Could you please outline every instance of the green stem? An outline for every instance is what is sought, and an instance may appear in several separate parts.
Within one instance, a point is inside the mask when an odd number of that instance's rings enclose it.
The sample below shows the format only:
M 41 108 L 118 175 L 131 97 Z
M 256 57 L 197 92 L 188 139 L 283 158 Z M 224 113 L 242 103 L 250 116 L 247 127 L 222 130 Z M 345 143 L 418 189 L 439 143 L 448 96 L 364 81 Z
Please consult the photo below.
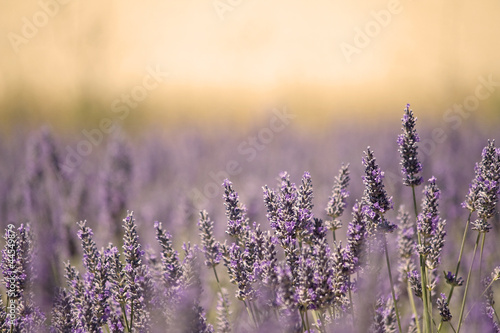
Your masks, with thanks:
M 333 234 L 333 240 L 335 243 L 336 239 L 336 231 L 334 228 L 332 232 Z
M 385 232 L 383 235 L 384 246 L 385 252 L 388 271 L 391 288 L 391 291 L 393 299 L 396 315 L 399 331 L 401 333 L 402 333 L 400 318 L 397 302 L 392 275 L 391 270 L 390 262 L 388 252 L 387 242 Z
M 255 327 L 256 328 L 258 327 L 253 313 L 249 307 L 245 300 L 243 300 L 243 302 L 247 311 L 247 312 L 249 316 L 252 320 Z
M 307 329 L 304 319 L 303 312 L 300 308 L 299 311 L 299 313 L 301 317 L 302 326 L 305 332 Z
M 458 273 L 460 266 L 462 258 L 465 243 L 467 234 L 469 227 L 472 212 L 469 212 L 469 214 L 465 228 L 463 235 L 460 251 L 458 260 L 455 272 L 455 277 L 458 278 Z M 452 284 L 448 297 L 448 302 L 449 304 L 452 296 L 455 287 L 456 286 Z M 438 328 L 438 333 L 439 333 L 442 327 L 443 323 L 442 319 L 441 321 Z
M 409 281 L 407 281 L 407 290 L 410 302 L 415 319 L 417 330 L 418 333 L 421 333 L 420 325 L 418 315 L 418 313 L 415 305 L 413 293 L 411 289 L 411 286 Z
M 351 286 L 351 279 L 349 274 L 349 286 L 348 290 L 349 294 L 349 300 L 351 308 L 351 313 L 352 317 L 353 327 L 355 327 L 355 322 L 354 307 L 352 299 Z
M 481 299 L 487 291 L 492 285 L 495 281 L 496 280 L 492 280 L 488 285 L 480 296 L 479 299 Z M 476 301 L 471 307 L 465 316 L 464 320 L 466 320 L 468 316 L 474 307 L 477 303 Z
M 127 317 L 126 312 L 126 308 L 124 303 L 120 303 L 123 314 L 124 319 L 126 327 L 128 332 L 131 332 Z
M 463 254 L 464 247 L 468 230 L 469 228 L 472 212 L 470 212 L 467 221 L 463 236 L 458 260 L 457 265 L 455 272 L 455 275 L 458 279 L 458 273 L 460 266 Z M 448 296 L 448 301 L 449 303 L 453 294 L 453 291 L 455 287 L 456 286 L 452 285 L 450 292 Z
M 474 248 L 473 256 L 469 269 L 466 284 L 465 290 L 462 302 L 458 325 L 457 332 L 460 332 L 461 327 L 464 313 L 466 299 L 468 291 L 470 279 L 474 262 L 475 257 L 476 255 L 481 233 L 478 233 Z
M 414 206 L 414 210 L 416 218 L 418 217 L 418 211 L 416 197 L 415 191 L 415 187 L 413 184 L 412 186 L 413 202 Z M 415 227 L 416 229 L 416 226 Z
M 307 330 L 308 333 L 312 332 L 311 331 L 310 329 L 310 325 L 309 323 L 307 310 L 307 308 L 304 312 L 305 319 Z
M 134 309 L 134 302 L 132 299 L 131 306 L 131 312 L 130 327 L 130 331 L 131 333 L 133 329 L 133 325 Z
M 480 281 L 482 277 L 482 264 L 483 252 L 485 241 L 485 239 L 486 233 L 484 233 L 482 238 L 480 251 L 479 266 L 479 277 Z

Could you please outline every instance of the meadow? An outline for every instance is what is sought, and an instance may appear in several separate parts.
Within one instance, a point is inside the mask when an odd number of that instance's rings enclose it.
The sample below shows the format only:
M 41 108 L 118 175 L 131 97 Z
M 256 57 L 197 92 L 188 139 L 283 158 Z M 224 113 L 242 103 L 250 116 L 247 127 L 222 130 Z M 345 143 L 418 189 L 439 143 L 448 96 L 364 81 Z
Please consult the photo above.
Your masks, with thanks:
M 441 332 L 500 332 L 500 322 L 495 305 L 499 293 L 500 263 L 497 246 L 500 229 L 500 215 L 496 209 L 500 190 L 500 155 L 498 127 L 465 122 L 460 130 L 418 119 L 408 105 L 400 112 L 400 119 L 388 119 L 382 126 L 357 123 L 332 125 L 332 130 L 319 132 L 295 130 L 293 117 L 286 118 L 275 112 L 259 126 L 242 133 L 229 127 L 210 134 L 187 129 L 163 133 L 152 131 L 131 138 L 126 130 L 116 129 L 106 136 L 63 136 L 46 127 L 34 131 L 14 133 L 0 143 L 0 189 L 3 200 L 0 209 L 0 227 L 5 230 L 1 266 L 4 279 L 1 287 L 0 332 Z

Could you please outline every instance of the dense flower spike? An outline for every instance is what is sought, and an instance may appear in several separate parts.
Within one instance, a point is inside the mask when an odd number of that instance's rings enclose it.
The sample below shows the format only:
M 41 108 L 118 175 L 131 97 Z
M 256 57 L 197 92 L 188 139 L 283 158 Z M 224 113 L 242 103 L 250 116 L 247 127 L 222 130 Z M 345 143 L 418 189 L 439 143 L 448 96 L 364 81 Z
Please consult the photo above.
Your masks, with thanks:
M 365 186 L 363 197 L 363 211 L 369 219 L 369 223 L 367 227 L 368 232 L 371 234 L 377 231 L 392 232 L 396 226 L 388 221 L 384 216 L 387 211 L 393 209 L 392 197 L 388 197 L 383 183 L 384 173 L 377 164 L 372 150 L 368 147 L 366 152 L 364 152 L 365 156 L 362 161 L 365 168 L 365 172 L 363 178 L 363 182 Z
M 224 196 L 226 211 L 226 215 L 228 220 L 228 224 L 226 233 L 231 236 L 237 239 L 241 239 L 248 230 L 248 220 L 246 216 L 246 207 L 240 202 L 238 194 L 233 188 L 232 183 L 227 179 L 223 182 L 224 192 Z
M 224 265 L 227 267 L 230 280 L 232 283 L 236 284 L 237 288 L 236 297 L 241 300 L 252 299 L 254 291 L 251 286 L 252 281 L 253 277 L 252 278 L 253 267 L 249 267 L 246 263 L 244 257 L 244 253 L 239 246 L 233 243 L 229 248 L 224 247 Z
M 491 217 L 491 213 L 494 211 L 499 190 L 498 183 L 500 179 L 500 149 L 495 149 L 495 140 L 490 140 L 482 152 L 482 159 L 475 167 L 475 177 L 470 185 L 468 194 L 467 195 L 463 206 L 472 212 L 480 210 L 480 219 Z M 495 187 L 497 191 L 494 191 Z
M 163 230 L 161 222 L 155 222 L 154 226 L 156 230 L 156 237 L 161 247 L 161 260 L 162 262 L 164 275 L 163 276 L 164 281 L 167 288 L 177 287 L 179 284 L 179 280 L 183 273 L 179 260 L 177 251 L 174 250 L 171 239 L 171 235 Z
M 203 210 L 204 211 L 200 211 L 200 218 L 198 223 L 202 245 L 203 246 L 202 251 L 205 255 L 205 264 L 210 267 L 214 267 L 219 264 L 222 258 L 222 253 L 221 246 L 219 242 L 215 240 L 213 233 L 213 227 L 214 223 L 209 217 L 207 212 Z
M 367 231 L 366 228 L 366 218 L 361 209 L 361 207 L 357 202 L 353 208 L 352 217 L 353 215 L 353 220 L 349 223 L 347 233 L 347 247 L 350 254 L 351 264 L 354 271 L 358 268 L 362 258 L 364 244 Z
M 147 318 L 148 314 L 144 300 L 149 292 L 146 288 L 148 287 L 149 274 L 146 267 L 142 261 L 144 253 L 139 242 L 139 237 L 136 230 L 137 226 L 133 217 L 133 212 L 129 212 L 123 221 L 124 235 L 123 253 L 125 261 L 125 265 L 123 269 L 125 273 L 125 282 L 126 280 L 125 290 L 127 301 L 127 305 L 130 310 L 130 329 L 136 328 L 143 331 L 147 329 Z
M 311 176 L 309 172 L 305 172 L 302 178 L 302 182 L 300 186 L 298 191 L 297 206 L 297 223 L 296 227 L 299 239 L 309 241 L 311 236 L 314 231 L 313 212 L 312 214 L 313 204 L 313 192 Z
M 375 312 L 374 322 L 370 330 L 371 333 L 396 333 L 396 316 L 392 299 L 388 299 L 385 302 L 382 298 L 377 301 Z
M 402 159 L 401 164 L 402 166 L 401 171 L 405 177 L 403 180 L 404 185 L 409 186 L 419 186 L 422 182 L 422 177 L 418 175 L 422 170 L 421 164 L 418 160 L 417 144 L 420 140 L 415 128 L 415 125 L 417 118 L 415 118 L 409 104 L 407 103 L 402 120 L 402 129 L 403 133 L 399 135 L 398 139 L 399 151 Z
M 417 230 L 422 236 L 421 243 L 416 247 L 419 253 L 424 256 L 427 267 L 432 270 L 436 268 L 440 261 L 440 257 L 444 243 L 444 238 L 446 234 L 444 228 L 447 222 L 439 217 L 439 200 L 441 192 L 436 184 L 436 178 L 432 177 L 429 181 L 429 185 L 426 185 L 423 192 L 424 196 L 422 204 L 422 213 L 419 214 L 417 220 Z
M 400 281 L 406 283 L 408 273 L 416 269 L 413 257 L 415 250 L 416 236 L 415 238 L 414 226 L 411 220 L 408 212 L 406 211 L 404 206 L 401 206 L 398 212 L 398 216 L 397 218 L 399 222 L 398 239 L 398 249 L 400 260 L 399 268 L 400 276 Z
M 228 295 L 226 289 L 221 289 L 222 293 L 218 293 L 219 297 L 217 303 L 217 333 L 230 333 L 231 331 L 230 314 L 231 316 L 230 305 Z
M 444 293 L 441 293 L 441 298 L 437 299 L 436 304 L 437 302 L 437 307 L 439 311 L 441 317 L 444 322 L 449 321 L 453 318 L 449 309 L 447 299 Z
M 349 174 L 349 164 L 345 165 L 342 165 L 338 175 L 335 177 L 335 181 L 333 186 L 332 193 L 330 200 L 326 209 L 328 216 L 332 219 L 325 222 L 327 229 L 333 231 L 341 228 L 342 224 L 338 218 L 343 214 L 346 204 L 346 200 L 349 196 L 347 189 L 350 179 Z

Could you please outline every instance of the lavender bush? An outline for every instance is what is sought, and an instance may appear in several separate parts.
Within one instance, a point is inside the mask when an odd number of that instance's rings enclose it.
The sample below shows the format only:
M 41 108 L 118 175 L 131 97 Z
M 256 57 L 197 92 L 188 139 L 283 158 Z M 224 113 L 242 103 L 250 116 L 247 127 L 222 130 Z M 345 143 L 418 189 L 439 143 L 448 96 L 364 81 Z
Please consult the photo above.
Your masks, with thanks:
M 408 104 L 403 111 L 401 135 L 381 138 L 395 144 L 382 147 L 375 141 L 346 157 L 359 162 L 341 165 L 338 173 L 315 166 L 295 183 L 297 151 L 305 155 L 311 148 L 288 137 L 281 147 L 293 155 L 284 161 L 292 170 L 280 172 L 277 183 L 256 188 L 255 181 L 270 182 L 267 169 L 236 175 L 235 180 L 219 179 L 223 173 L 215 174 L 219 199 L 199 200 L 199 178 L 192 164 L 215 166 L 226 157 L 208 154 L 203 142 L 191 138 L 182 150 L 153 141 L 146 144 L 149 149 L 138 149 L 117 136 L 95 157 L 105 159 L 101 172 L 93 172 L 92 158 L 74 168 L 65 167 L 58 142 L 46 128 L 26 141 L 26 170 L 19 170 L 6 163 L 0 173 L 25 180 L 20 185 L 3 176 L 0 188 L 10 187 L 12 194 L 0 208 L 1 217 L 21 223 L 5 225 L 4 247 L 0 266 L 4 279 L 0 309 L 0 332 L 419 332 L 500 332 L 500 321 L 495 305 L 500 269 L 495 240 L 500 233 L 497 205 L 500 188 L 500 151 L 493 140 L 482 139 L 483 150 L 474 146 L 461 153 L 478 158 L 476 165 L 463 158 L 451 163 L 453 145 L 473 141 L 456 135 L 440 148 L 444 152 L 428 158 L 420 152 L 419 142 L 427 135 L 417 132 L 417 120 Z M 281 163 L 264 153 L 271 170 Z M 315 214 L 314 197 L 325 205 Z M 185 154 L 186 166 L 176 160 L 177 153 Z M 167 182 L 173 186 L 169 192 L 157 185 Z M 141 208 L 136 215 L 125 210 L 132 206 Z M 401 176 L 395 173 L 399 150 Z M 185 195 L 195 187 L 195 196 Z M 160 217 L 168 222 L 151 222 Z M 13 154 L 14 161 L 23 159 Z

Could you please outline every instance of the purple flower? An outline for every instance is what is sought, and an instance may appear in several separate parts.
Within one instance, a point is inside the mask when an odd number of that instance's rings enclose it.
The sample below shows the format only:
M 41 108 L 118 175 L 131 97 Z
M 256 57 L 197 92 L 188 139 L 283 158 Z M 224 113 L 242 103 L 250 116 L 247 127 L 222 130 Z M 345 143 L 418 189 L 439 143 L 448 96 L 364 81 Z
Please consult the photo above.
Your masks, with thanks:
M 417 143 L 421 140 L 416 132 L 415 125 L 417 118 L 415 118 L 409 104 L 408 103 L 404 111 L 404 115 L 402 119 L 402 129 L 403 133 L 399 135 L 398 139 L 399 151 L 402 159 L 401 163 L 402 167 L 401 169 L 404 176 L 403 183 L 407 186 L 419 186 L 422 182 L 422 177 L 418 175 L 422 170 L 421 164 L 418 160 Z
M 327 229 L 333 231 L 340 228 L 342 225 L 341 221 L 337 219 L 343 214 L 346 204 L 346 200 L 349 196 L 347 189 L 350 180 L 349 173 L 349 164 L 345 165 L 342 165 L 338 175 L 335 179 L 330 200 L 326 209 L 328 215 L 333 219 L 325 222 L 325 226 L 326 224 Z
M 200 218 L 198 224 L 203 248 L 202 251 L 205 255 L 205 264 L 209 267 L 214 267 L 220 263 L 222 256 L 221 246 L 219 242 L 215 240 L 213 233 L 213 229 L 214 223 L 209 217 L 207 212 L 203 210 L 204 211 L 200 211 Z
M 441 298 L 437 299 L 436 303 L 441 317 L 444 322 L 451 321 L 452 317 L 450 310 L 448 306 L 448 302 L 446 297 L 444 293 L 440 293 Z
M 369 222 L 367 226 L 367 230 L 371 234 L 377 231 L 391 232 L 397 227 L 385 219 L 384 215 L 388 210 L 393 209 L 392 197 L 388 197 L 383 182 L 384 174 L 377 165 L 374 155 L 369 146 L 362 161 L 365 168 L 365 175 L 363 178 L 363 182 L 365 186 L 362 204 L 366 215 L 369 216 Z
M 440 190 L 436 184 L 436 178 L 432 177 L 429 181 L 429 185 L 426 185 L 423 192 L 424 196 L 422 204 L 422 211 L 417 218 L 417 229 L 421 236 L 421 241 L 417 248 L 418 252 L 425 257 L 427 267 L 432 270 L 436 268 L 440 261 L 440 257 L 444 243 L 444 239 L 446 235 L 445 227 L 446 221 L 441 219 L 439 215 L 439 204 Z
M 224 196 L 226 211 L 226 215 L 228 220 L 228 224 L 226 232 L 229 235 L 237 239 L 241 239 L 247 231 L 248 227 L 248 220 L 246 217 L 246 207 L 242 205 L 239 199 L 238 193 L 234 191 L 232 184 L 227 178 L 223 183 L 224 191 Z

